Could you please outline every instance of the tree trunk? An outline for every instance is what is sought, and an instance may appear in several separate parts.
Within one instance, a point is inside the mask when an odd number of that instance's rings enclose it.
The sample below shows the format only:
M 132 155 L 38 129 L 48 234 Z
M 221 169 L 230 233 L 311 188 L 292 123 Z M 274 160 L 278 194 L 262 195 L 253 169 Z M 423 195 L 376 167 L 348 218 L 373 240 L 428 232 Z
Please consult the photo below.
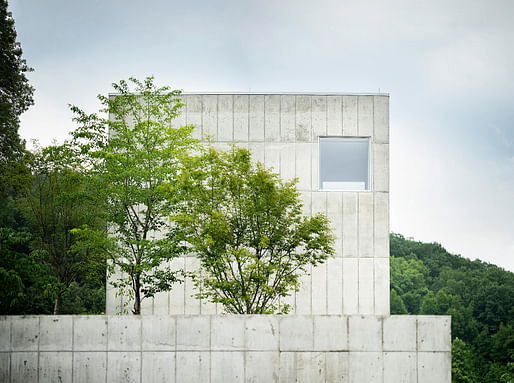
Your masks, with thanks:
M 139 276 L 136 276 L 135 281 L 135 299 L 133 313 L 135 315 L 140 315 L 141 313 L 141 299 L 140 284 L 140 280 Z
M 55 299 L 54 306 L 54 310 L 53 314 L 55 315 L 59 315 L 61 312 L 61 308 L 62 294 L 59 290 Z

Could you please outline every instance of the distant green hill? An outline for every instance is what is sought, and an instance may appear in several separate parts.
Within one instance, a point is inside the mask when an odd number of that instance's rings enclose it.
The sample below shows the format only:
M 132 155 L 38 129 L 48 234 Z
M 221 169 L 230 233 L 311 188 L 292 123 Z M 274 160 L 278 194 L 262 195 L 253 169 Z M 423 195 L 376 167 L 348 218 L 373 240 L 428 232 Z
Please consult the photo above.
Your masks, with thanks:
M 473 261 L 447 252 L 439 243 L 424 243 L 405 238 L 399 234 L 391 234 L 390 254 L 391 258 L 391 314 L 421 314 L 452 315 L 452 345 L 453 382 L 514 382 L 514 274 L 497 266 L 477 260 Z

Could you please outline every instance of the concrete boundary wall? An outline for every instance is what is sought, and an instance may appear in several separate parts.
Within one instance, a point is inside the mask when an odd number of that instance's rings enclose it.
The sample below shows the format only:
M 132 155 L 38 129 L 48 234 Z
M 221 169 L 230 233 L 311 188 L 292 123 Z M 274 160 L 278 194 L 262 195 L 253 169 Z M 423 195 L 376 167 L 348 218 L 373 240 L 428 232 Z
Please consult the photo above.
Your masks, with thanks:
M 450 317 L 446 316 L 263 316 L 226 316 L 194 315 L 190 316 L 24 316 L 0 317 L 0 382 L 22 383 L 37 382 L 224 382 L 339 382 L 449 383 L 451 379 L 451 352 Z

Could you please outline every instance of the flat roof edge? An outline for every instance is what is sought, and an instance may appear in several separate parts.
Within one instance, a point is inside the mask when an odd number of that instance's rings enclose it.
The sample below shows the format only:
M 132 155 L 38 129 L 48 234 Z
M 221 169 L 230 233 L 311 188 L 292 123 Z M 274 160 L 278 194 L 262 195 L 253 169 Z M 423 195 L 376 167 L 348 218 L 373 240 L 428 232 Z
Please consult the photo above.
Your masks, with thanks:
M 329 92 L 210 92 L 194 91 L 190 92 L 188 91 L 184 91 L 180 94 L 185 95 L 285 95 L 320 96 L 379 96 L 390 97 L 390 93 L 361 93 Z M 109 96 L 114 96 L 119 95 L 119 93 L 108 93 Z

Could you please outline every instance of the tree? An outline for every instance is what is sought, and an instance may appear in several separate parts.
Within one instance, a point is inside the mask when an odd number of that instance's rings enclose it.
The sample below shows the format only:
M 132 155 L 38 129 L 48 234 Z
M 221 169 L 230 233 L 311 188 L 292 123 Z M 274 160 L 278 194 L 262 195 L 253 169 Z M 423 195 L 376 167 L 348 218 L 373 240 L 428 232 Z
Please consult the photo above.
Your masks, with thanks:
M 17 36 L 12 15 L 8 10 L 8 5 L 7 0 L 0 0 L 0 51 L 2 54 L 0 56 L 0 180 L 4 189 L 4 173 L 10 163 L 23 154 L 23 145 L 18 135 L 19 121 L 19 116 L 33 104 L 33 89 L 29 84 L 25 74 L 31 71 L 22 57 L 22 51 L 20 43 L 15 40 Z M 5 193 L 5 190 L 0 190 L 1 193 Z
M 76 114 L 75 120 L 79 125 L 73 134 L 75 144 L 84 163 L 88 163 L 90 179 L 94 182 L 97 195 L 106 208 L 106 220 L 109 226 L 109 233 L 85 227 L 75 232 L 81 236 L 85 247 L 95 249 L 109 260 L 109 275 L 118 275 L 109 282 L 121 293 L 134 299 L 133 314 L 140 314 L 142 299 L 153 297 L 157 292 L 170 290 L 173 284 L 179 280 L 179 273 L 170 271 L 168 261 L 182 253 L 184 249 L 174 238 L 174 229 L 168 225 L 163 184 L 174 185 L 180 170 L 179 158 L 194 146 L 196 141 L 191 137 L 192 126 L 174 128 L 170 125 L 182 106 L 178 97 L 181 92 L 167 87 L 156 87 L 151 76 L 142 82 L 133 78 L 112 85 L 118 94 L 111 97 L 98 96 L 110 118 L 106 119 L 94 114 L 88 115 L 75 106 L 71 108 Z M 161 237 L 160 233 L 167 232 L 167 236 Z
M 209 148 L 202 156 L 186 159 L 179 189 L 185 197 L 180 204 L 176 202 L 177 191 L 174 187 L 168 189 L 170 201 L 178 209 L 172 210 L 172 218 L 190 249 L 200 259 L 201 269 L 196 281 L 201 292 L 198 296 L 223 304 L 227 312 L 242 314 L 261 314 L 290 311 L 289 305 L 278 305 L 279 298 L 285 297 L 298 286 L 299 275 L 307 272 L 307 266 L 323 263 L 333 252 L 333 239 L 326 216 L 319 214 L 312 217 L 301 217 L 301 206 L 295 180 L 284 182 L 275 174 L 264 168 L 262 164 L 252 165 L 250 151 L 233 146 L 231 151 L 225 153 Z
M 85 269 L 84 264 L 88 260 L 87 253 L 77 247 L 78 236 L 73 233 L 73 229 L 86 225 L 94 228 L 103 227 L 99 207 L 93 198 L 94 192 L 89 187 L 80 169 L 70 145 L 65 143 L 59 146 L 52 146 L 37 149 L 29 166 L 31 173 L 31 179 L 24 191 L 23 196 L 18 202 L 25 217 L 30 225 L 33 234 L 32 238 L 31 249 L 40 262 L 48 266 L 57 281 L 47 284 L 46 291 L 55 297 L 54 314 L 60 314 L 62 297 L 72 283 L 77 281 Z

